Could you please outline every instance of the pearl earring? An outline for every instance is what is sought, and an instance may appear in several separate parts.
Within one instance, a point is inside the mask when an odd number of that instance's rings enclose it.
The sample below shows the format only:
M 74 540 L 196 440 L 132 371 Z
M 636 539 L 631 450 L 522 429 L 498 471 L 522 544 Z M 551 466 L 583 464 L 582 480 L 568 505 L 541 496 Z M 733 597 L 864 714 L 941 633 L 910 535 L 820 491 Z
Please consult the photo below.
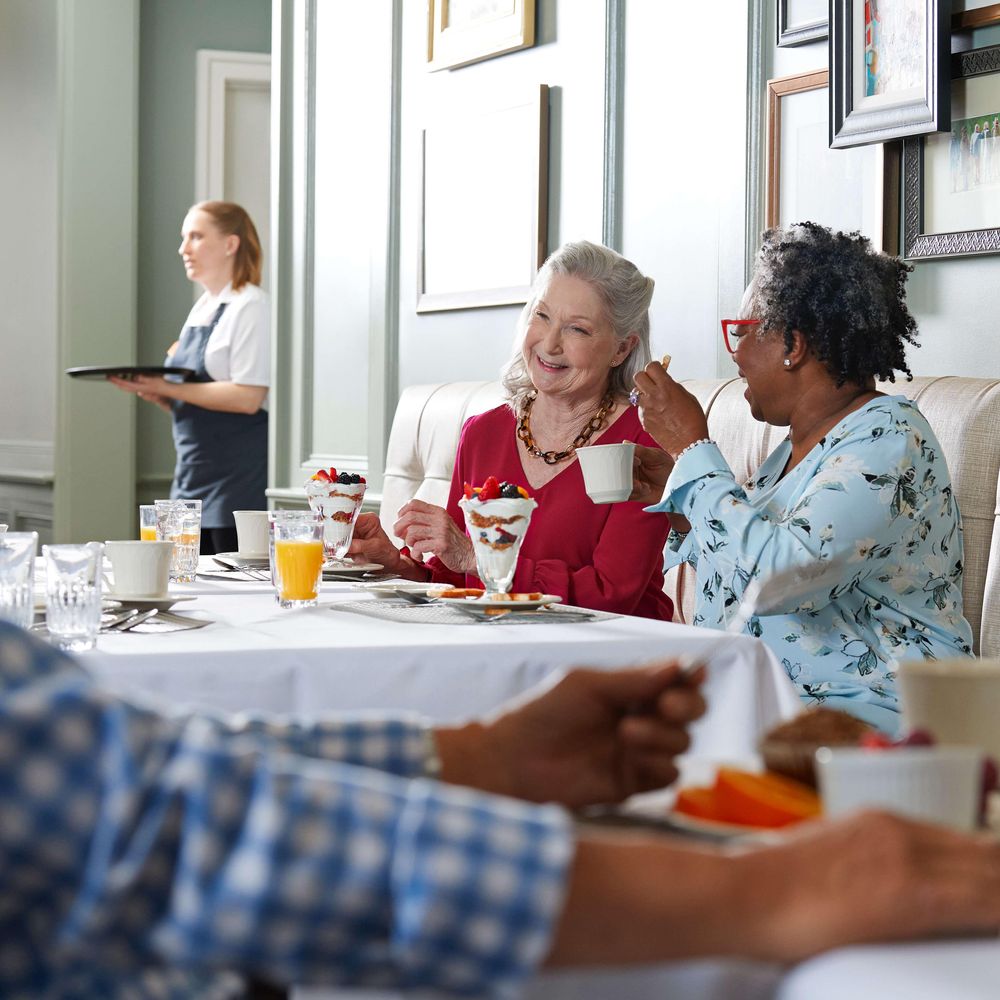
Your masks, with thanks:
M 790 367 L 791 363 L 790 359 L 786 358 L 783 360 L 783 364 L 786 368 Z

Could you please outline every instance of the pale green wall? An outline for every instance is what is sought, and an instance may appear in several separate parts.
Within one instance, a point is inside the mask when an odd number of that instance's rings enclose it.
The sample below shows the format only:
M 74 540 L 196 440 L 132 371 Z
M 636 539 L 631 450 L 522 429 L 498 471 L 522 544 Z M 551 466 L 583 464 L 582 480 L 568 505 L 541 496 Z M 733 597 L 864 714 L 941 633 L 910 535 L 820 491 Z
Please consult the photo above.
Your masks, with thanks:
M 138 326 L 137 350 L 139 363 L 161 364 L 165 349 L 176 339 L 193 299 L 194 288 L 184 275 L 176 252 L 183 215 L 194 199 L 196 51 L 200 49 L 270 52 L 271 2 L 265 0 L 141 0 L 140 31 Z M 139 410 L 137 444 L 137 471 L 140 495 L 159 492 L 172 473 L 174 461 L 169 418 L 155 407 L 143 406 Z

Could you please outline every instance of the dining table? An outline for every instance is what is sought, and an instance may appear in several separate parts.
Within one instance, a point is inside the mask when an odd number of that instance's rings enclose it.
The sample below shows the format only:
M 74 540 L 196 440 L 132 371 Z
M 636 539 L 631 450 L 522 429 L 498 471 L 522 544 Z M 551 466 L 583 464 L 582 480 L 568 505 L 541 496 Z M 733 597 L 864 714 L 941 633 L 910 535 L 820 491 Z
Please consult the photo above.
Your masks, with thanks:
M 329 712 L 414 712 L 436 722 L 452 722 L 486 713 L 574 664 L 610 669 L 677 656 L 706 663 L 707 714 L 692 727 L 692 746 L 681 762 L 682 775 L 704 775 L 723 762 L 755 766 L 758 740 L 766 729 L 801 710 L 799 697 L 774 654 L 758 639 L 621 615 L 597 615 L 591 620 L 559 620 L 557 612 L 532 621 L 474 620 L 451 608 L 380 598 L 357 578 L 324 581 L 316 607 L 287 610 L 276 605 L 272 586 L 262 573 L 231 573 L 203 556 L 195 583 L 171 585 L 171 595 L 181 598 L 171 611 L 203 627 L 156 632 L 154 621 L 126 632 L 100 635 L 95 649 L 81 656 L 87 667 L 114 689 L 200 709 L 291 715 L 301 719 Z M 546 971 L 537 976 L 523 994 L 529 1000 L 644 1000 L 675 997 L 687 1000 L 875 1000 L 994 1000 L 1000 993 L 1000 940 L 989 939 L 843 948 L 788 969 L 773 964 L 734 959 L 668 963 L 629 968 Z M 396 993 L 301 987 L 292 991 L 293 1000 L 401 1000 Z M 648 824 L 669 806 L 670 792 L 638 800 L 633 813 Z
M 705 689 L 710 711 L 694 727 L 692 753 L 735 762 L 755 752 L 760 733 L 799 710 L 800 701 L 782 666 L 759 639 L 622 615 L 596 615 L 592 621 L 560 620 L 556 611 L 539 621 L 475 620 L 452 608 L 378 598 L 355 579 L 324 581 L 315 607 L 286 610 L 277 605 L 270 582 L 214 571 L 202 556 L 202 574 L 189 584 L 171 584 L 171 595 L 181 598 L 171 610 L 182 617 L 211 622 L 206 627 L 176 632 L 154 631 L 155 621 L 127 632 L 100 634 L 96 648 L 82 656 L 93 672 L 120 690 L 133 690 L 204 708 L 236 712 L 263 712 L 309 717 L 321 712 L 415 712 L 435 722 L 452 722 L 484 714 L 542 682 L 554 672 L 576 665 L 612 669 L 673 657 L 691 657 L 709 664 Z

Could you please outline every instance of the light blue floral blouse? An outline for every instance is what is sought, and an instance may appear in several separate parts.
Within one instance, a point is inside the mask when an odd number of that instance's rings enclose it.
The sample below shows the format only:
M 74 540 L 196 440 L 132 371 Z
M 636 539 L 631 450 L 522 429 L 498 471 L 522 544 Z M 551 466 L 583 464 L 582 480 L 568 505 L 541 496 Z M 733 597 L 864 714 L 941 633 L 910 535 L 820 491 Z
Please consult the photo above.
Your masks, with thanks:
M 899 660 L 971 654 L 972 634 L 962 608 L 963 543 L 960 519 L 942 449 L 916 404 L 901 396 L 882 396 L 846 416 L 788 475 L 780 478 L 792 450 L 787 439 L 779 445 L 747 484 L 740 486 L 714 443 L 699 444 L 680 458 L 670 476 L 661 503 L 649 510 L 683 513 L 693 525 L 688 535 L 671 534 L 668 540 L 667 566 L 686 561 L 697 567 L 698 587 L 695 624 L 722 629 L 736 616 L 747 585 L 781 571 L 834 560 L 847 566 L 835 582 L 817 577 L 815 589 L 746 622 L 745 631 L 762 639 L 775 652 L 805 701 L 842 709 L 892 732 L 899 726 L 894 677 Z

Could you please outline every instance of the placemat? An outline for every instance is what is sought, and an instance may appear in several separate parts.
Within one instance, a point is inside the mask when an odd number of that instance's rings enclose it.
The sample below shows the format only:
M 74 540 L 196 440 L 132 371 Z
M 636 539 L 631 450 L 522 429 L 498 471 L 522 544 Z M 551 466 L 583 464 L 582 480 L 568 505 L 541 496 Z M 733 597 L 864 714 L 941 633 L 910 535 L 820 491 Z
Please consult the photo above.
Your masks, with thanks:
M 477 619 L 451 606 L 439 604 L 412 604 L 403 600 L 381 599 L 332 604 L 326 606 L 329 610 L 360 614 L 375 619 L 409 623 L 489 626 L 531 624 L 564 624 L 568 622 L 609 620 L 622 616 L 610 613 L 554 604 L 544 611 L 524 611 L 483 619 Z

